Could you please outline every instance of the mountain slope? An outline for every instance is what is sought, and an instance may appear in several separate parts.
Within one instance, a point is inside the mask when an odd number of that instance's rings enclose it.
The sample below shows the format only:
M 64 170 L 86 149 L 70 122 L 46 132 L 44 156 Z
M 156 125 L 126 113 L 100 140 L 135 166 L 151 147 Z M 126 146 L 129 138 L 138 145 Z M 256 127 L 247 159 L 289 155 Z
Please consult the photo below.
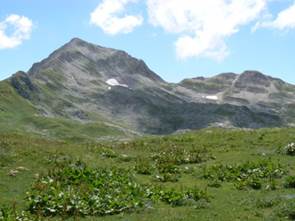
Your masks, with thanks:
M 200 98 L 200 97 L 207 101 L 210 100 L 217 103 L 222 104 L 226 103 L 241 106 L 246 106 L 256 111 L 270 113 L 279 115 L 287 122 L 294 122 L 294 114 L 292 111 L 295 101 L 295 86 L 287 83 L 279 79 L 273 78 L 256 71 L 246 71 L 241 74 L 227 73 L 221 74 L 211 78 L 204 78 L 186 79 L 179 84 L 193 92 L 193 96 Z
M 68 139 L 88 139 L 106 136 L 122 136 L 126 137 L 127 134 L 123 131 L 123 129 L 116 126 L 106 124 L 103 122 L 91 122 L 82 124 L 78 122 L 60 117 L 55 117 L 53 118 L 44 116 L 36 106 L 34 106 L 30 99 L 33 99 L 36 88 L 29 79 L 25 73 L 19 72 L 10 79 L 0 82 L 0 133 L 16 132 L 23 133 L 32 133 L 42 135 L 48 137 L 52 137 Z
M 266 127 L 283 126 L 288 119 L 293 119 L 293 113 L 289 106 L 293 107 L 295 87 L 280 80 L 269 77 L 257 72 L 249 71 L 240 75 L 232 73 L 221 74 L 211 78 L 201 78 L 187 79 L 177 84 L 167 83 L 156 74 L 141 60 L 134 58 L 125 52 L 113 49 L 97 46 L 79 39 L 75 38 L 54 52 L 47 58 L 33 65 L 27 73 L 19 72 L 1 83 L 10 89 L 13 96 L 6 98 L 13 102 L 22 104 L 31 110 L 19 112 L 23 114 L 28 113 L 30 120 L 24 121 L 25 116 L 20 116 L 19 128 L 28 130 L 28 125 L 33 124 L 29 129 L 37 132 L 44 131 L 50 135 L 83 135 L 96 138 L 109 133 L 115 135 L 144 133 L 155 134 L 163 134 L 172 133 L 178 130 L 195 129 L 211 126 L 255 128 Z M 4 107 L 8 104 L 0 99 L 0 104 Z M 46 132 L 51 127 L 51 133 Z M 14 115 L 13 111 L 9 114 Z

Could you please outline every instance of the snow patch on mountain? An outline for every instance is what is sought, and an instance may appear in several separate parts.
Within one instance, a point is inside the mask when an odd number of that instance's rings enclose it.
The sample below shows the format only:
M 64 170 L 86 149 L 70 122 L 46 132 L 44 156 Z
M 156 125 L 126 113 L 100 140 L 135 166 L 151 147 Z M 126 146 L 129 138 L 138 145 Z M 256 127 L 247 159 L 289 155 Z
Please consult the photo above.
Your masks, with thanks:
M 113 78 L 109 79 L 105 82 L 110 86 L 119 86 L 129 88 L 129 86 L 128 85 L 119 83 L 118 80 L 117 80 Z
M 209 100 L 218 100 L 218 96 L 214 95 L 212 95 L 204 97 Z

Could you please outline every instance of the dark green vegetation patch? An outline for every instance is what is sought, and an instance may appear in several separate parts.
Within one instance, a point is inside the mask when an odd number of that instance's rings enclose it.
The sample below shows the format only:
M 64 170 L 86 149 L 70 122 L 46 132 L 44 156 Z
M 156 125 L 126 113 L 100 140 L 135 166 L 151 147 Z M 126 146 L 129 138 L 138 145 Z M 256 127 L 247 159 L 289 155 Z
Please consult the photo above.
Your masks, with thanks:
M 204 172 L 203 176 L 205 179 L 218 180 L 224 182 L 235 182 L 237 189 L 242 189 L 248 186 L 254 189 L 261 189 L 264 185 L 266 189 L 267 188 L 275 188 L 275 180 L 283 177 L 284 174 L 286 174 L 286 170 L 278 163 L 274 163 L 270 157 L 269 159 L 265 159 L 257 162 L 247 162 L 242 164 L 234 165 L 227 165 L 219 164 L 204 168 Z

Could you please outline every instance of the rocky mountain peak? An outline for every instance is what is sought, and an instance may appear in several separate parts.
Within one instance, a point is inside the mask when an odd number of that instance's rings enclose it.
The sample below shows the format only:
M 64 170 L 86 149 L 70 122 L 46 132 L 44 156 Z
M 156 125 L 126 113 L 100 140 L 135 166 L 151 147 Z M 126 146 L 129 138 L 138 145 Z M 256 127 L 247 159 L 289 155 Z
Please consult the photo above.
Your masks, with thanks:
M 75 45 L 86 45 L 87 44 L 88 45 L 92 43 L 89 43 L 77 37 L 76 37 L 72 39 L 71 39 L 68 44 Z
M 260 72 L 256 71 L 244 71 L 239 77 L 236 82 L 236 86 L 245 86 L 250 85 L 263 86 L 268 87 L 270 84 L 270 79 L 269 77 L 265 75 Z
M 98 45 L 93 44 L 78 38 L 74 38 L 71 40 L 66 44 L 62 47 L 59 49 L 63 52 L 65 51 L 75 53 L 80 53 L 85 56 L 95 61 L 97 61 L 99 59 L 105 59 L 119 52 L 124 52 L 118 50 L 100 46 Z
M 123 51 L 104 47 L 93 44 L 77 38 L 73 38 L 73 39 L 60 48 L 55 51 L 42 61 L 34 64 L 28 72 L 30 76 L 35 76 L 38 78 L 43 78 L 41 75 L 47 70 L 60 74 L 70 80 L 75 79 L 81 79 L 81 77 L 86 84 L 88 78 L 93 80 L 95 78 L 104 82 L 109 79 L 113 78 L 125 84 L 136 84 L 140 81 L 146 81 L 142 79 L 147 79 L 151 81 L 155 81 L 164 82 L 161 78 L 149 69 L 147 65 L 141 60 L 135 58 Z
M 226 80 L 231 80 L 235 79 L 238 75 L 235 73 L 230 72 L 226 73 L 223 73 L 219 74 L 214 77 L 215 78 Z

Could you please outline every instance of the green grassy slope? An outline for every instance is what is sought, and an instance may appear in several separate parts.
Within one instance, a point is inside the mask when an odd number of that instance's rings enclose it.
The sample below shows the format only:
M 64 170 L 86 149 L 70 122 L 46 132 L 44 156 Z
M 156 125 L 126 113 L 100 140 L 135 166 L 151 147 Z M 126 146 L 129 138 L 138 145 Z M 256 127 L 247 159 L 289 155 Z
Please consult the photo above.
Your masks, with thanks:
M 36 112 L 35 108 L 26 100 L 19 96 L 14 89 L 13 89 L 8 81 L 1 81 L 0 84 L 0 128 L 1 132 L 8 131 L 6 132 L 13 131 L 19 131 L 23 129 L 20 124 L 23 120 L 24 119 L 33 116 L 37 113 Z
M 89 143 L 78 143 L 71 141 L 56 141 L 27 136 L 12 134 L 1 134 L 0 139 L 0 204 L 10 207 L 13 205 L 19 210 L 28 208 L 29 199 L 25 199 L 27 190 L 44 200 L 37 213 L 42 220 L 61 220 L 61 215 L 55 214 L 58 209 L 53 209 L 47 218 L 40 215 L 55 204 L 68 205 L 69 201 L 64 200 L 60 191 L 66 192 L 69 187 L 76 189 L 75 194 L 86 196 L 91 193 L 93 186 L 107 185 L 103 181 L 107 179 L 111 188 L 115 185 L 118 192 L 114 195 L 106 189 L 96 193 L 102 196 L 105 192 L 111 196 L 105 206 L 116 210 L 115 197 L 126 197 L 126 202 L 129 195 L 120 195 L 127 191 L 134 196 L 129 203 L 133 209 L 129 209 L 116 215 L 96 216 L 82 216 L 81 211 L 87 214 L 90 210 L 82 210 L 84 203 L 89 203 L 90 197 L 81 198 L 73 204 L 82 209 L 72 212 L 62 212 L 63 219 L 74 220 L 103 220 L 107 221 L 120 220 L 170 220 L 293 220 L 295 211 L 295 189 L 285 180 L 295 175 L 294 155 L 285 153 L 284 147 L 295 140 L 295 129 L 230 130 L 211 129 L 163 137 L 148 137 L 126 142 Z M 136 186 L 131 188 L 128 184 L 120 185 L 127 179 L 123 173 L 111 177 L 99 178 L 100 174 L 96 168 L 113 168 L 114 166 L 129 171 Z M 204 191 L 198 198 L 181 198 L 184 192 L 192 189 Z M 154 196 L 153 200 L 145 195 L 140 198 L 136 198 L 142 191 L 146 194 L 147 186 L 161 188 L 162 193 L 152 189 Z M 67 166 L 69 162 L 77 162 L 78 160 L 86 163 L 86 167 L 81 166 L 74 170 Z M 47 187 L 56 189 L 56 196 L 49 191 L 45 198 L 40 197 Z M 132 203 L 147 200 L 148 204 L 141 205 Z M 15 170 L 19 171 L 13 176 L 7 175 Z M 37 180 L 35 176 L 44 177 L 42 182 Z M 56 178 L 54 173 L 60 173 Z M 90 174 L 96 174 L 96 179 Z M 116 179 L 122 179 L 118 184 Z M 96 204 L 89 204 L 91 208 Z M 58 195 L 62 197 L 57 199 Z
M 25 132 L 41 135 L 47 137 L 53 137 L 57 138 L 81 140 L 86 139 L 97 139 L 106 136 L 110 136 L 119 137 L 126 134 L 120 129 L 107 125 L 101 121 L 90 123 L 84 123 L 64 118 L 56 118 L 40 116 L 37 110 L 30 102 L 19 95 L 10 84 L 7 80 L 0 82 L 0 132 L 18 132 L 22 133 Z

